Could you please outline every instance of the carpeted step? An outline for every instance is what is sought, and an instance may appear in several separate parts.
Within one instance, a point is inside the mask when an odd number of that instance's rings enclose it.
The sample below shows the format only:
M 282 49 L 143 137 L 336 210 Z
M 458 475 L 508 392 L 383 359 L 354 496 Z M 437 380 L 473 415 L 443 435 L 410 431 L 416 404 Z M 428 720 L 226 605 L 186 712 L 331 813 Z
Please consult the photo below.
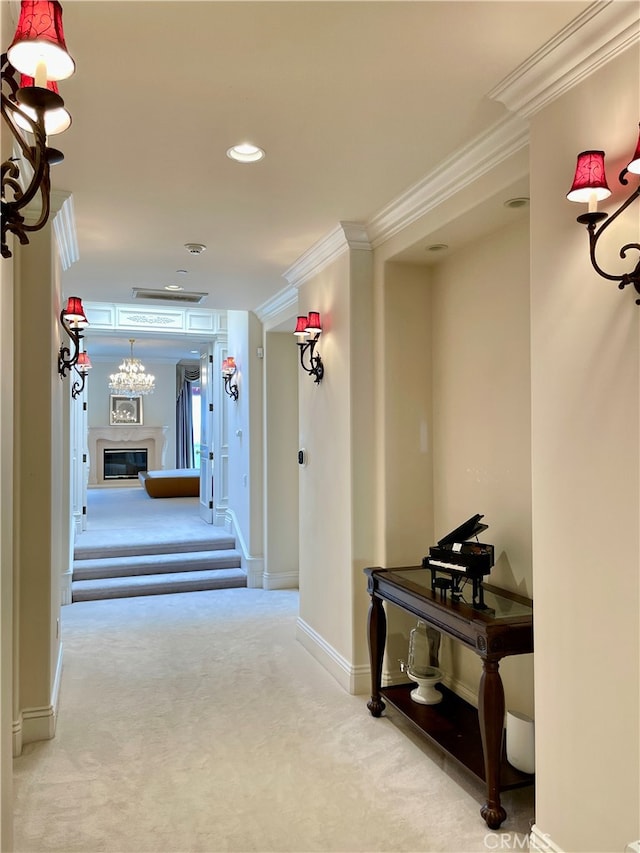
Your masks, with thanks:
M 199 536 L 177 537 L 169 528 L 164 531 L 157 530 L 136 536 L 134 531 L 115 530 L 109 535 L 101 531 L 99 536 L 88 533 L 83 534 L 74 547 L 74 560 L 89 560 L 104 558 L 173 553 L 184 553 L 208 550 L 227 550 L 235 548 L 235 537 L 225 533 L 216 533 L 210 530 Z
M 176 573 L 233 568 L 239 568 L 241 564 L 240 554 L 234 549 L 220 549 L 178 553 L 148 554 L 120 557 L 106 557 L 95 559 L 75 560 L 73 566 L 73 580 L 87 580 L 169 573 Z
M 242 570 L 237 568 L 211 570 L 209 571 L 180 572 L 152 575 L 131 576 L 120 578 L 72 581 L 72 602 L 187 592 L 229 588 L 246 587 L 246 576 Z

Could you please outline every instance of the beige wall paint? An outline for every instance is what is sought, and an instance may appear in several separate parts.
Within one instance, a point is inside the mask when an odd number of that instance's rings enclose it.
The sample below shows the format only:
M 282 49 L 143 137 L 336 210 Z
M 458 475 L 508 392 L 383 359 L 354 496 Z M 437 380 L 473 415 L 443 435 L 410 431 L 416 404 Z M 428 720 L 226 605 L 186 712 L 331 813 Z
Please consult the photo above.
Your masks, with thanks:
M 531 128 L 532 372 L 533 532 L 536 653 L 537 826 L 563 851 L 613 851 L 640 837 L 640 683 L 639 514 L 639 315 L 632 291 L 621 292 L 595 274 L 589 262 L 585 229 L 574 221 L 584 207 L 566 201 L 578 151 L 598 147 L 608 152 L 608 176 L 615 206 L 625 195 L 617 181 L 617 173 L 630 158 L 637 140 L 638 106 L 640 102 L 639 51 L 634 47 L 534 117 Z M 605 267 L 623 267 L 616 251 L 623 241 L 638 241 L 638 202 L 609 241 L 604 239 L 600 260 Z M 627 269 L 637 262 L 637 253 L 632 253 Z
M 495 564 L 487 580 L 500 587 L 532 596 L 529 293 L 529 230 L 526 218 L 465 247 L 437 266 L 432 273 L 433 422 L 434 466 L 434 542 L 476 513 L 482 513 L 489 528 L 480 539 L 495 545 Z M 520 656 L 501 662 L 507 708 L 533 715 L 533 656 Z M 441 665 L 470 696 L 476 697 L 481 670 L 477 656 L 450 641 L 443 642 Z
M 70 506 L 63 507 L 60 458 L 65 456 L 61 441 L 63 387 L 57 373 L 56 353 L 59 345 L 56 321 L 59 311 L 59 295 L 56 289 L 56 254 L 51 225 L 31 236 L 29 246 L 20 250 L 19 279 L 15 302 L 16 360 L 21 364 L 20 383 L 16 387 L 16 424 L 15 441 L 16 479 L 19 484 L 14 508 L 17 534 L 15 555 L 18 578 L 18 672 L 14 708 L 21 723 L 21 742 L 53 736 L 55 724 L 54 690 L 60 651 L 60 642 L 57 623 L 60 607 L 61 542 L 70 529 Z M 42 358 L 33 358 L 35 340 Z M 37 536 L 34 536 L 34 519 L 38 519 Z
M 349 252 L 345 253 L 299 289 L 299 313 L 306 315 L 311 309 L 321 312 L 323 331 L 318 346 L 325 368 L 324 378 L 318 386 L 308 374 L 298 369 L 299 421 L 299 447 L 306 449 L 308 465 L 300 470 L 300 567 L 300 617 L 308 628 L 320 635 L 327 644 L 347 661 L 351 661 L 352 647 L 351 513 L 350 402 L 351 385 L 349 373 L 350 341 Z
M 298 443 L 298 353 L 293 333 L 269 332 L 265 336 L 265 574 L 267 587 L 297 586 L 299 555 L 298 523 L 299 475 L 297 459 Z

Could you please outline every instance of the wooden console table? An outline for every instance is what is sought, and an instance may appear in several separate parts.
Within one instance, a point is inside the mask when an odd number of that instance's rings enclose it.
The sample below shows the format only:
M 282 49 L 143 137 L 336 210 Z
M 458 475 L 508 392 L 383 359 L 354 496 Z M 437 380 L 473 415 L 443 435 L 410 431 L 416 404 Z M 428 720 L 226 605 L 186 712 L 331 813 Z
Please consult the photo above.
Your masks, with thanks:
M 517 770 L 507 763 L 503 753 L 505 701 L 498 661 L 505 656 L 533 652 L 533 611 L 530 599 L 484 584 L 486 610 L 477 610 L 467 603 L 444 600 L 438 592 L 432 592 L 430 570 L 418 566 L 393 569 L 365 568 L 371 600 L 369 615 L 369 642 L 372 688 L 371 699 L 367 706 L 374 717 L 380 717 L 385 707 L 383 697 L 435 744 L 486 783 L 487 800 L 480 812 L 490 829 L 498 829 L 507 816 L 500 800 L 500 791 L 532 784 L 534 776 Z M 382 665 L 386 638 L 386 616 L 382 601 L 388 601 L 426 622 L 428 626 L 472 649 L 482 660 L 483 673 L 480 680 L 477 709 L 443 686 L 437 687 L 443 694 L 443 701 L 436 705 L 420 705 L 409 697 L 414 683 L 381 688 Z

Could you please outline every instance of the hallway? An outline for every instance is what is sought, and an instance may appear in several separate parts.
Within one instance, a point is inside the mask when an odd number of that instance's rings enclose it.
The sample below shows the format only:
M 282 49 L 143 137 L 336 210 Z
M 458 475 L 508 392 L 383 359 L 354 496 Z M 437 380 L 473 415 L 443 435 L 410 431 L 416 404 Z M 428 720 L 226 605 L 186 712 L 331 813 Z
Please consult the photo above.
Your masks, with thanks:
M 409 851 L 465 853 L 488 850 L 499 834 L 488 833 L 479 813 L 484 788 L 405 730 L 399 720 L 373 719 L 365 708 L 366 697 L 347 695 L 294 638 L 299 596 L 292 590 L 229 589 L 209 592 L 78 603 L 62 608 L 64 665 L 56 739 L 27 745 L 15 764 L 15 850 L 19 853 L 103 853 L 205 853 L 257 851 Z M 508 793 L 504 802 L 510 816 L 499 835 L 523 840 L 533 814 L 532 789 Z

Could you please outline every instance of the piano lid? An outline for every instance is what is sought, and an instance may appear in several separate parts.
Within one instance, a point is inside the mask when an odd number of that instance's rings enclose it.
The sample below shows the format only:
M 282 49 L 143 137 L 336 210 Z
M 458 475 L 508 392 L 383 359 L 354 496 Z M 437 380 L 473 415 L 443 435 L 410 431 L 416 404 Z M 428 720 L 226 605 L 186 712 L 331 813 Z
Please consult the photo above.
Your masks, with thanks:
M 461 543 L 466 541 L 479 534 L 488 528 L 487 524 L 479 523 L 484 516 L 483 514 L 476 514 L 450 533 L 437 542 L 439 546 L 451 545 L 455 543 Z

